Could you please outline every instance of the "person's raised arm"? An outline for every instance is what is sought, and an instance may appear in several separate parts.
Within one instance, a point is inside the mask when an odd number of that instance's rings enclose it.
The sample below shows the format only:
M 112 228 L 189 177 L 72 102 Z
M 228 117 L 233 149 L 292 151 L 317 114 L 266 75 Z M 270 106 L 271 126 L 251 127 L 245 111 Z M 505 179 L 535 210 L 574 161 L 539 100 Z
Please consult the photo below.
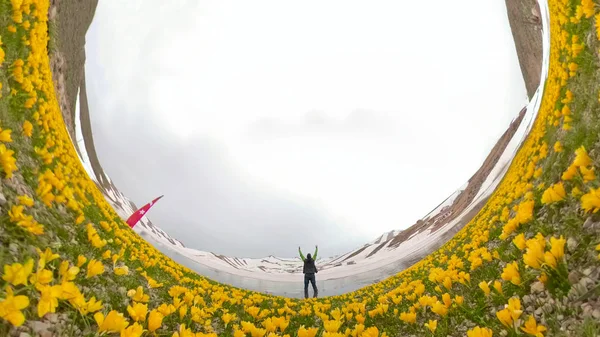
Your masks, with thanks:
M 305 258 L 301 251 L 300 245 L 298 248 L 299 254 L 303 262 L 305 259 Z
M 318 250 L 318 246 L 316 245 L 315 245 L 315 251 L 313 256 L 313 260 L 315 260 L 316 262 Z

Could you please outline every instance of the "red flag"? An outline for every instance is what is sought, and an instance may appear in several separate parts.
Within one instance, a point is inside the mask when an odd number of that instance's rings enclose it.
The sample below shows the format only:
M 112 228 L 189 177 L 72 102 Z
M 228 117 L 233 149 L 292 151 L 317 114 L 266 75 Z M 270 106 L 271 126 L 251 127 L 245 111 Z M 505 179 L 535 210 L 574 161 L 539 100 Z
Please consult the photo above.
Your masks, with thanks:
M 157 201 L 163 197 L 164 196 L 160 196 L 136 211 L 130 216 L 126 222 L 132 228 L 134 227 L 136 223 L 140 220 Z

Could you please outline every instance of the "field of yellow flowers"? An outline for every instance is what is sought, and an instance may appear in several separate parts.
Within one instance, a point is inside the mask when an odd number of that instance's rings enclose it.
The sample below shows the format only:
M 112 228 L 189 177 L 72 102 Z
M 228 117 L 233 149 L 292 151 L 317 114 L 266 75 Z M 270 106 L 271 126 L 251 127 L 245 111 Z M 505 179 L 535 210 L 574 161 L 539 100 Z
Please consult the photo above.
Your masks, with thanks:
M 253 336 L 355 336 L 600 336 L 600 207 L 600 181 L 594 169 L 600 165 L 600 58 L 600 12 L 594 0 L 550 0 L 551 60 L 543 100 L 536 122 L 499 187 L 479 214 L 446 245 L 412 267 L 375 285 L 340 296 L 319 299 L 299 300 L 271 296 L 233 288 L 213 282 L 168 259 L 129 229 L 110 207 L 82 167 L 68 135 L 57 102 L 49 66 L 48 0 L 0 0 L 0 192 L 4 198 L 0 198 L 0 336 Z

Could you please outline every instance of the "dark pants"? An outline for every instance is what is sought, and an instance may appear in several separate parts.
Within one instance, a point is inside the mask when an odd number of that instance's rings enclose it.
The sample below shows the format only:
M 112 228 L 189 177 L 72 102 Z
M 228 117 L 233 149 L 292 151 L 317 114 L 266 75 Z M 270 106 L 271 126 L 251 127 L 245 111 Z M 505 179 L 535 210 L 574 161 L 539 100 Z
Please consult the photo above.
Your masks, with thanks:
M 316 298 L 318 294 L 318 290 L 316 284 L 315 276 L 314 272 L 309 274 L 305 274 L 304 277 L 304 292 L 305 298 L 308 298 L 308 289 L 309 281 L 312 285 L 313 290 L 314 292 L 314 296 L 312 297 Z

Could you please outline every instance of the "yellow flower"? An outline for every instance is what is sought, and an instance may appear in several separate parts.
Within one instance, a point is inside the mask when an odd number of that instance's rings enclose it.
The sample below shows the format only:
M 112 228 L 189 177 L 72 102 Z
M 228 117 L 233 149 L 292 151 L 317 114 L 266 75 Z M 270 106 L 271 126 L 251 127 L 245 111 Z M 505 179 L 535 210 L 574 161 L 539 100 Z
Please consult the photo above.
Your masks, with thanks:
M 442 295 L 442 300 L 445 306 L 448 308 L 451 306 L 452 302 L 452 300 L 450 294 L 446 293 Z
M 503 294 L 503 291 L 501 282 L 497 280 L 495 280 L 493 286 L 496 291 L 500 294 Z
M 40 289 L 41 295 L 38 304 L 37 308 L 39 317 L 43 317 L 48 312 L 54 313 L 56 308 L 58 305 L 58 300 L 62 294 L 62 289 L 60 285 L 55 285 L 53 286 L 39 286 L 42 288 Z
M 488 283 L 484 281 L 482 281 L 479 283 L 479 287 L 482 289 L 486 296 L 489 296 L 491 289 L 489 287 Z
M 109 314 L 105 317 L 101 312 L 97 312 L 94 316 L 95 321 L 98 325 L 99 332 L 112 332 L 119 333 L 126 328 L 129 324 L 123 316 L 123 314 L 113 310 L 108 313 Z
M 4 265 L 4 274 L 2 277 L 2 279 L 14 286 L 21 285 L 27 285 L 27 280 L 32 272 L 34 263 L 33 259 L 30 259 L 23 265 L 19 263 L 14 263 L 10 265 Z
M 154 332 L 159 328 L 161 327 L 164 316 L 164 315 L 155 309 L 155 310 L 150 311 L 148 318 L 148 329 L 150 332 Z
M 498 318 L 503 325 L 507 327 L 511 327 L 512 325 L 513 320 L 509 309 L 507 308 L 504 309 L 497 312 L 496 313 L 497 318 Z
M 111 261 L 113 262 L 113 266 L 115 265 L 120 256 L 118 254 L 114 254 L 113 256 L 112 254 Z
M 594 19 L 596 27 L 596 31 L 597 39 L 600 40 L 600 13 L 596 14 Z
M 231 322 L 231 320 L 235 318 L 235 314 L 226 313 L 221 316 L 221 317 L 226 326 L 228 326 L 229 322 Z
M 525 254 L 524 253 L 523 259 L 526 265 L 535 269 L 539 269 L 541 266 L 541 264 L 544 260 L 544 249 L 541 245 L 537 240 L 534 239 L 529 241 L 532 242 L 529 244 Z
M 508 264 L 507 264 L 502 273 L 501 276 L 503 280 L 508 281 L 518 286 L 521 282 L 520 274 L 518 269 L 518 265 L 516 261 L 513 262 Z
M 84 264 L 86 263 L 87 259 L 85 256 L 81 255 L 78 256 L 76 267 L 80 267 Z
M 73 282 L 65 282 L 61 284 L 61 285 L 62 290 L 61 299 L 66 300 L 71 300 L 81 295 L 81 293 L 79 289 Z
M 360 337 L 378 337 L 379 335 L 379 331 L 377 327 L 375 326 L 374 326 L 367 328 L 365 331 L 360 334 Z
M 121 337 L 140 337 L 143 333 L 145 331 L 142 326 L 135 322 L 134 324 L 128 327 L 121 331 L 120 336 Z
M 519 204 L 517 213 L 515 217 L 516 218 L 517 218 L 520 224 L 524 224 L 530 221 L 533 217 L 533 210 L 535 203 L 533 200 L 527 200 L 529 201 L 524 201 Z
M 266 333 L 266 331 L 267 330 L 254 327 L 250 332 L 252 337 L 263 337 Z M 325 333 L 327 333 L 326 331 Z
M 26 195 L 22 195 L 24 196 L 18 196 L 17 198 L 19 202 L 19 204 L 30 207 L 34 206 L 34 200 L 28 196 Z
M 11 142 L 13 141 L 11 137 L 11 132 L 13 131 L 8 129 L 2 130 L 0 127 L 0 142 L 7 142 L 5 143 Z
M 284 317 L 280 317 L 278 324 L 280 331 L 282 332 L 286 330 L 290 323 L 290 321 Z M 236 316 L 234 313 L 232 319 L 234 320 L 238 318 Z
M 405 322 L 410 323 L 415 323 L 416 321 L 416 313 L 412 312 L 406 313 L 407 312 L 403 312 L 401 313 L 400 314 L 400 319 Z
M 443 284 L 446 289 L 451 289 L 452 287 L 452 281 L 450 277 L 445 277 L 443 281 Z
M 88 313 L 92 313 L 98 311 L 102 309 L 102 301 L 97 301 L 95 297 L 90 298 L 90 300 L 86 302 L 83 294 L 78 294 L 69 300 L 70 303 L 83 315 L 87 315 Z
M 522 314 L 521 305 L 520 301 L 518 297 L 513 297 L 509 299 L 508 303 L 507 308 L 510 312 L 512 319 L 516 321 L 520 316 Z
M 192 332 L 192 330 L 185 327 L 185 324 L 181 324 L 179 328 L 179 331 L 174 333 L 172 336 L 173 337 L 194 337 L 198 336 L 196 334 Z
M 36 247 L 36 250 L 40 258 L 38 261 L 38 269 L 41 269 L 45 267 L 46 263 L 50 262 L 60 257 L 60 255 L 58 254 L 53 253 L 51 249 L 50 248 L 46 248 L 46 250 L 42 252 L 39 248 Z
M 561 141 L 556 141 L 556 143 L 554 145 L 554 151 L 557 152 L 562 152 L 564 149 L 561 143 L 559 142 Z
M 525 237 L 523 233 L 521 233 L 514 238 L 512 242 L 513 242 L 518 249 L 523 250 L 526 246 L 526 242 Z
M 298 337 L 315 337 L 318 331 L 318 328 L 314 328 L 314 327 L 308 329 L 303 326 L 301 326 L 298 330 Z
M 574 176 L 578 173 L 578 167 L 574 165 L 572 165 L 567 168 L 567 169 L 563 174 L 561 177 L 562 180 L 572 180 Z
M 584 166 L 580 166 L 579 168 L 583 178 L 583 181 L 586 182 L 592 181 L 596 179 L 595 172 L 593 167 L 589 169 L 588 168 Z
M 493 335 L 493 331 L 487 328 L 482 328 L 478 326 L 468 331 L 467 332 L 467 337 L 492 337 Z
M 544 204 L 548 204 L 556 202 L 563 200 L 566 196 L 566 194 L 563 183 L 559 181 L 559 183 L 552 185 L 545 190 L 540 201 Z
M 121 266 L 119 267 L 115 267 L 114 269 L 114 273 L 119 276 L 127 275 L 129 271 L 128 267 L 126 266 Z
M 53 272 L 47 269 L 38 269 L 37 273 L 32 273 L 30 279 L 29 277 L 29 282 L 37 287 L 39 285 L 45 285 L 49 283 L 53 280 Z
M 437 327 L 437 320 L 429 320 L 428 322 L 423 325 L 428 328 L 431 332 L 431 333 L 435 333 L 435 331 Z
M 94 296 L 87 302 L 87 312 L 95 312 L 101 309 L 102 307 L 102 302 L 97 300 L 96 299 Z
M 551 249 L 551 253 L 557 260 L 562 258 L 564 255 L 564 246 L 566 242 L 566 241 L 561 234 L 560 238 L 557 239 L 553 237 L 550 238 Z
M 162 282 L 160 283 L 153 279 L 149 278 L 148 280 L 148 284 L 150 288 L 159 288 L 163 286 L 163 284 Z
M 598 189 L 590 189 L 590 192 L 586 194 L 581 197 L 581 206 L 584 211 L 588 212 L 592 211 L 594 213 L 598 212 L 599 209 L 600 211 L 600 188 L 596 188 Z
M 350 333 L 356 336 L 356 335 L 360 335 L 365 330 L 365 326 L 362 324 L 356 324 L 354 330 L 352 331 L 351 329 Z
M 586 167 L 592 164 L 592 161 L 587 152 L 584 146 L 579 147 L 575 152 L 576 156 L 573 163 L 574 166 L 581 167 L 583 166 Z
M 179 308 L 179 313 L 180 319 L 183 319 L 187 314 L 188 308 L 185 304 L 180 307 Z
M 127 296 L 132 298 L 133 301 L 147 303 L 149 300 L 149 296 L 148 294 L 144 294 L 142 286 L 138 286 L 136 290 L 132 289 L 128 291 Z
M 77 224 L 81 224 L 84 220 L 85 222 L 85 215 L 81 214 L 76 218 L 75 223 Z
M 98 261 L 94 259 L 93 259 L 88 262 L 86 278 L 90 278 L 94 276 L 102 274 L 104 271 L 104 266 L 101 261 Z
M 74 266 L 70 266 L 70 262 L 66 260 L 61 263 L 61 264 L 59 268 L 59 274 L 61 277 L 61 282 L 65 282 L 74 280 L 79 272 L 81 268 Z
M 441 316 L 445 316 L 446 315 L 448 310 L 446 306 L 442 303 L 438 301 L 436 301 L 432 306 L 431 311 Z
M 20 311 L 24 309 L 29 305 L 29 301 L 28 297 L 23 295 L 13 296 L 13 292 L 11 288 L 7 286 L 6 291 L 6 296 L 4 300 L 0 300 L 0 318 L 6 320 L 14 326 L 18 327 L 24 323 L 25 319 L 24 314 Z
M 593 0 L 582 0 L 581 3 L 582 12 L 586 18 L 589 18 L 595 14 L 595 5 Z
M 328 332 L 337 332 L 339 329 L 342 323 L 341 321 L 333 320 L 327 320 L 323 322 L 325 330 Z
M 556 268 L 557 264 L 556 258 L 553 256 L 551 252 L 545 252 L 544 257 L 545 264 L 548 265 L 553 268 Z
M 23 123 L 22 129 L 23 127 L 23 134 L 27 137 L 32 137 L 33 127 L 32 123 L 27 120 Z
M 127 306 L 127 310 L 129 314 L 134 320 L 135 321 L 145 321 L 148 310 L 148 308 L 146 304 L 138 303 L 134 303 L 133 307 L 131 306 Z
M 157 310 L 164 316 L 166 317 L 167 316 L 176 311 L 175 307 L 171 304 L 168 305 L 164 303 L 160 305 Z
M 569 75 L 574 76 L 574 74 L 578 69 L 578 64 L 577 64 L 573 62 L 571 62 L 570 64 L 569 62 L 568 68 L 571 74 Z
M 4 171 L 6 178 L 12 178 L 13 172 L 17 170 L 16 159 L 13 157 L 14 151 L 7 149 L 4 144 L 0 144 L 0 165 Z
M 546 327 L 542 325 L 537 325 L 535 319 L 531 314 L 528 319 L 525 323 L 523 327 L 521 327 L 522 330 L 528 334 L 531 335 L 538 337 L 543 337 L 543 332 L 546 331 Z
M 463 301 L 464 303 L 464 298 L 465 297 L 456 295 L 454 301 L 456 303 L 459 305 L 462 305 Z

